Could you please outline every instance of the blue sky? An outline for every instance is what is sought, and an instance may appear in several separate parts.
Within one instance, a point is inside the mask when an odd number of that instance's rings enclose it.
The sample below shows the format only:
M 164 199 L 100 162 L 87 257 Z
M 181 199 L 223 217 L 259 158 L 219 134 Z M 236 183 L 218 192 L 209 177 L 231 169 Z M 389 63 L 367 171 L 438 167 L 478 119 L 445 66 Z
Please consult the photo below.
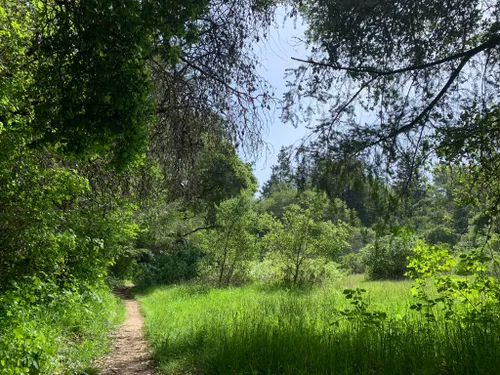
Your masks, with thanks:
M 276 97 L 282 98 L 286 90 L 285 70 L 291 68 L 297 67 L 298 63 L 292 60 L 291 57 L 305 57 L 306 53 L 304 46 L 299 43 L 295 38 L 304 38 L 305 25 L 301 21 L 288 18 L 284 22 L 285 16 L 284 10 L 282 14 L 278 16 L 277 26 L 272 28 L 267 39 L 258 46 L 257 52 L 261 57 L 261 62 L 262 66 L 259 70 L 259 74 L 263 77 L 275 88 L 274 92 Z M 271 171 L 271 166 L 275 164 L 277 160 L 277 154 L 282 146 L 288 146 L 297 142 L 306 135 L 306 129 L 304 125 L 299 125 L 296 129 L 289 123 L 284 124 L 280 119 L 281 112 L 280 108 L 276 108 L 276 110 L 272 113 L 268 131 L 264 135 L 264 141 L 267 142 L 270 150 L 267 154 L 264 152 L 257 161 L 254 172 L 259 181 L 260 187 L 270 177 Z

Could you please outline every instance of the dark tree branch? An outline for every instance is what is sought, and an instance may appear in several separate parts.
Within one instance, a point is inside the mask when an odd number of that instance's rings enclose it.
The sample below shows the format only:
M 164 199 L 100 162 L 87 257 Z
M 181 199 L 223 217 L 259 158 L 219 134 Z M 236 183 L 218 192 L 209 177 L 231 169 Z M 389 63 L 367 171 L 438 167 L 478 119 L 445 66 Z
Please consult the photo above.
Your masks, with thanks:
M 410 165 L 410 169 L 408 177 L 405 182 L 404 185 L 403 191 L 403 195 L 405 195 L 408 193 L 410 184 L 413 176 L 414 171 L 416 164 L 416 158 L 419 147 L 422 140 L 423 134 L 426 126 L 422 126 L 422 128 L 420 132 L 419 138 L 415 147 L 415 149 L 413 153 L 412 160 Z
M 368 87 L 372 82 L 378 78 L 379 77 L 375 77 L 363 83 L 355 94 L 351 96 L 351 98 L 346 102 L 342 105 L 340 109 L 336 111 L 336 114 L 332 121 L 329 122 L 333 124 L 338 120 L 341 115 L 355 100 L 361 93 L 364 89 Z
M 411 130 L 421 122 L 432 110 L 442 98 L 456 79 L 462 70 L 468 62 L 472 57 L 474 55 L 469 55 L 464 57 L 461 61 L 459 65 L 452 73 L 450 77 L 446 83 L 441 90 L 427 106 L 422 110 L 418 116 L 414 118 L 411 122 L 393 131 L 387 135 L 381 137 L 376 140 L 369 143 L 364 147 L 368 148 L 374 146 L 380 143 L 394 138 L 403 133 L 405 133 Z
M 212 229 L 217 227 L 217 225 L 208 225 L 210 226 L 199 227 L 186 233 L 185 233 L 176 240 L 177 244 L 178 243 L 182 242 L 188 236 L 200 231 L 205 230 Z
M 292 60 L 318 66 L 330 68 L 336 70 L 341 70 L 354 73 L 367 73 L 382 76 L 397 74 L 418 70 L 422 70 L 456 60 L 461 58 L 469 60 L 472 57 L 484 51 L 500 46 L 500 34 L 495 34 L 488 39 L 487 41 L 472 49 L 437 60 L 423 64 L 417 65 L 413 65 L 403 68 L 385 71 L 370 67 L 361 67 L 357 68 L 335 65 L 323 62 L 315 61 L 311 59 L 306 60 L 292 57 Z
M 184 57 L 182 55 L 179 59 L 189 66 L 193 69 L 208 77 L 209 78 L 214 80 L 222 85 L 235 94 L 239 97 L 244 97 L 250 100 L 255 100 L 264 95 L 262 94 L 254 97 L 249 94 L 239 90 L 232 86 L 227 83 L 219 77 L 211 72 L 210 72 L 203 68 L 196 65 Z

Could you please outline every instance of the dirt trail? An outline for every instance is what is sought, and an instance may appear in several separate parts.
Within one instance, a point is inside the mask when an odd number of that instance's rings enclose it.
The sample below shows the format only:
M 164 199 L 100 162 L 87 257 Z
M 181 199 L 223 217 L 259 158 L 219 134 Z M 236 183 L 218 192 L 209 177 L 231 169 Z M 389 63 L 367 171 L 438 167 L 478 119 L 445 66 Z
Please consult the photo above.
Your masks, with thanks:
M 142 329 L 143 325 L 143 319 L 139 310 L 139 305 L 137 301 L 132 298 L 131 287 L 123 287 L 115 292 L 124 301 L 127 311 L 127 318 L 116 334 L 114 346 L 110 354 L 97 364 L 101 370 L 100 374 L 105 375 L 153 375 L 152 365 L 152 361 L 148 351 L 147 342 L 145 341 Z

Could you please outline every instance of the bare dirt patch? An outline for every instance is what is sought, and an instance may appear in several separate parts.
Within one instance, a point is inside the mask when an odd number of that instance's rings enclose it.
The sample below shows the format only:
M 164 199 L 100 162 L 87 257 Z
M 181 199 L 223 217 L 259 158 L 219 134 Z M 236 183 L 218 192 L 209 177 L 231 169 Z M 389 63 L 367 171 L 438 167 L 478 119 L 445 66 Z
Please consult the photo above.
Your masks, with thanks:
M 98 366 L 101 370 L 100 374 L 105 375 L 154 375 L 151 357 L 148 349 L 148 345 L 144 337 L 143 330 L 143 319 L 139 310 L 139 305 L 137 301 L 132 298 L 131 287 L 122 287 L 115 292 L 124 301 L 127 311 L 127 318 L 116 334 L 114 346 L 110 354 L 98 363 Z

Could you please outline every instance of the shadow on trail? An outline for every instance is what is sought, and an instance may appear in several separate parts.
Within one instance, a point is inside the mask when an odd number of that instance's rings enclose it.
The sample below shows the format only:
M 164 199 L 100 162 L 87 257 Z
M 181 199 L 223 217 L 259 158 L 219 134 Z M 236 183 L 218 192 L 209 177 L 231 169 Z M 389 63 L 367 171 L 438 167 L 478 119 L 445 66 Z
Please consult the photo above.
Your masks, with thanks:
M 132 285 L 126 285 L 117 287 L 113 289 L 113 294 L 117 297 L 123 300 L 133 300 L 134 298 L 134 293 L 133 289 L 135 288 L 135 285 L 131 284 Z

